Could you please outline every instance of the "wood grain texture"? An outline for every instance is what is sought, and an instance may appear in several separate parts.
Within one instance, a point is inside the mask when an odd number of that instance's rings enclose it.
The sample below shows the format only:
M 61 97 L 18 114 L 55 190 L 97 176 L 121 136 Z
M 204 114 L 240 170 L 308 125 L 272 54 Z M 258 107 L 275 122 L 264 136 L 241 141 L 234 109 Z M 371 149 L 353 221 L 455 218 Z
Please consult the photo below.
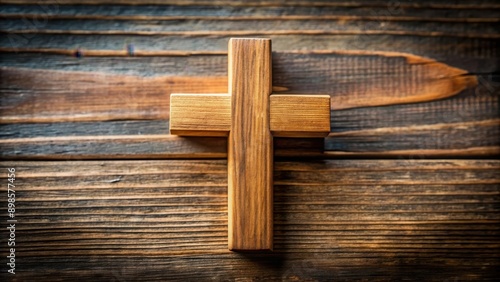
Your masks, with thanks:
M 458 3 L 406 4 L 399 1 L 395 3 L 358 3 L 353 6 L 322 6 L 320 10 L 310 2 L 306 5 L 285 5 L 281 3 L 272 7 L 255 3 L 250 6 L 218 6 L 192 5 L 150 6 L 138 5 L 132 6 L 116 5 L 109 9 L 103 9 L 98 6 L 64 5 L 1 5 L 0 13 L 6 16 L 17 14 L 18 19 L 2 21 L 0 25 L 5 32 L 14 32 L 0 38 L 4 47 L 35 50 L 42 47 L 71 50 L 78 48 L 86 50 L 104 49 L 125 52 L 124 44 L 133 43 L 137 51 L 151 50 L 202 51 L 226 49 L 229 36 L 222 33 L 218 36 L 189 36 L 189 31 L 202 31 L 206 32 L 226 30 L 233 32 L 252 28 L 256 32 L 263 31 L 269 33 L 278 30 L 284 35 L 272 35 L 274 50 L 315 50 L 319 49 L 381 51 L 402 51 L 428 57 L 475 72 L 495 71 L 498 67 L 498 40 L 494 38 L 480 38 L 486 36 L 497 36 L 498 10 L 479 3 L 467 2 L 467 9 L 461 9 Z M 89 31 L 101 29 L 121 33 L 137 30 L 150 31 L 163 30 L 186 31 L 183 36 L 167 36 L 151 35 L 144 41 L 144 36 L 126 35 L 121 36 L 56 34 L 43 34 L 49 30 L 63 31 L 75 29 Z M 318 35 L 287 35 L 285 31 L 293 31 L 298 29 L 315 30 Z M 16 34 L 15 30 L 40 30 L 40 33 Z M 337 31 L 345 33 L 339 36 L 319 33 Z M 68 20 L 52 19 L 65 16 Z M 98 21 L 93 21 L 88 17 L 97 17 Z M 449 7 L 443 10 L 442 5 Z
M 227 94 L 172 94 L 170 97 L 170 133 L 174 135 L 187 136 L 228 136 L 231 126 L 231 97 Z M 324 95 L 279 95 L 275 94 L 270 96 L 270 130 L 274 137 L 326 137 L 330 132 L 330 96 Z
M 236 9 L 226 8 L 214 9 L 203 6 L 184 9 L 176 7 L 170 8 L 172 16 L 167 13 L 150 12 L 155 8 L 130 8 L 126 10 L 121 6 L 109 14 L 82 10 L 76 15 L 67 15 L 47 14 L 39 9 L 38 14 L 6 14 L 0 21 L 2 25 L 0 33 L 9 35 L 13 41 L 11 45 L 19 47 L 23 41 L 22 36 L 31 34 L 50 35 L 81 35 L 90 36 L 94 35 L 167 36 L 165 35 L 190 37 L 201 36 L 270 35 L 338 35 L 350 36 L 364 33 L 368 36 L 379 35 L 388 35 L 397 38 L 403 36 L 460 37 L 467 39 L 494 39 L 499 37 L 492 24 L 499 22 L 495 17 L 497 11 L 473 10 L 466 14 L 474 14 L 472 17 L 463 16 L 446 18 L 437 9 L 417 12 L 417 16 L 404 16 L 402 9 L 399 9 L 399 16 L 395 13 L 380 17 L 374 16 L 375 13 L 388 13 L 382 9 L 343 9 L 327 8 L 320 12 L 315 9 L 293 8 L 283 9 Z M 182 12 L 192 14 L 197 7 L 199 11 L 193 15 L 179 16 Z M 34 21 L 22 20 L 24 15 L 33 17 Z M 197 21 L 203 28 L 196 29 L 192 27 Z M 286 20 L 286 25 L 275 25 Z M 119 9 L 123 9 L 121 15 L 116 15 Z M 378 25 L 379 21 L 384 21 L 385 25 Z M 270 16 L 282 12 L 282 15 Z M 38 24 L 36 20 L 44 20 Z M 471 30 L 463 30 L 467 26 Z M 483 29 L 483 33 L 475 32 Z M 436 18 L 427 18 L 432 15 Z M 148 49 L 155 48 L 151 45 Z M 285 47 L 280 45 L 278 49 Z
M 273 253 L 259 254 L 232 253 L 227 250 L 227 169 L 225 160 L 112 161 L 2 162 L 0 168 L 15 167 L 17 172 L 19 212 L 16 230 L 20 270 L 15 279 L 68 281 L 79 275 L 80 280 L 130 280 L 201 279 L 234 280 L 248 278 L 278 280 L 347 280 L 374 277 L 381 280 L 422 278 L 441 280 L 495 280 L 498 276 L 499 263 L 498 256 L 499 241 L 500 161 L 494 160 L 302 160 L 276 161 L 274 174 L 275 192 L 275 245 Z M 6 246 L 6 230 L 2 229 L 0 244 Z M 5 180 L 6 174 L 1 173 L 1 180 Z M 3 278 L 10 274 L 1 272 Z
M 270 96 L 270 129 L 274 137 L 326 137 L 330 132 L 330 96 L 326 95 L 279 95 L 275 94 Z
M 273 140 L 270 130 L 270 98 L 272 85 L 271 40 L 267 39 L 237 39 L 229 40 L 228 70 L 229 90 L 231 97 L 231 127 L 228 143 L 228 243 L 229 249 L 235 251 L 258 250 L 273 250 Z
M 289 1 L 285 3 L 278 1 L 262 1 L 258 0 L 244 1 L 216 0 L 218 1 L 200 0 L 149 0 L 145 1 L 135 0 L 109 0 L 105 1 L 89 0 L 59 0 L 57 3 L 61 5 L 96 5 L 109 4 L 132 5 L 136 5 L 140 4 L 145 5 L 173 5 L 188 6 L 199 5 L 214 6 L 225 5 L 238 7 L 239 6 L 265 6 L 298 6 L 321 7 L 358 7 L 362 5 L 368 7 L 387 7 L 386 1 L 360 1 L 354 2 L 342 0 L 319 0 L 314 2 L 299 0 Z M 415 3 L 410 0 L 403 0 L 400 4 L 404 7 L 428 7 L 458 9 L 468 9 L 472 8 L 481 9 L 492 9 L 499 8 L 499 5 L 493 0 L 482 1 L 478 4 L 469 2 L 460 4 L 450 3 L 433 0 L 426 0 L 419 3 Z M 33 0 L 5 0 L 4 3 L 13 4 L 40 4 Z
M 101 73 L 87 73 L 54 71 L 49 79 L 48 73 L 30 70 L 26 73 L 22 74 L 17 71 L 11 72 L 2 70 L 2 79 L 0 83 L 5 86 L 2 94 L 4 107 L 0 110 L 0 122 L 27 122 L 35 117 L 40 121 L 50 122 L 102 120 L 102 118 L 109 120 L 122 119 L 155 119 L 169 116 L 169 99 L 170 93 L 200 93 L 209 92 L 222 93 L 227 91 L 227 78 L 219 77 L 192 78 L 188 77 L 145 77 L 106 75 Z M 32 83 L 38 84 L 39 90 L 35 90 L 29 94 L 21 89 Z M 58 93 L 54 88 L 63 88 L 66 94 Z M 20 88 L 12 89 L 13 84 Z M 60 84 L 63 80 L 66 84 Z M 66 95 L 69 91 L 72 95 Z
M 326 19 L 362 20 L 367 19 L 378 21 L 395 21 L 416 20 L 424 22 L 440 21 L 445 22 L 498 22 L 496 15 L 497 11 L 491 5 L 482 5 L 477 2 L 468 1 L 468 9 L 460 9 L 460 5 L 453 3 L 447 9 L 450 13 L 445 17 L 442 12 L 443 8 L 437 7 L 438 2 L 443 5 L 443 1 L 435 1 L 432 6 L 412 3 L 414 5 L 404 5 L 399 7 L 390 3 L 385 3 L 381 5 L 373 5 L 374 1 L 363 1 L 353 7 L 345 6 L 329 7 L 324 5 L 320 10 L 310 2 L 308 6 L 285 6 L 282 2 L 272 8 L 261 6 L 256 3 L 250 7 L 225 5 L 219 6 L 215 9 L 209 4 L 205 5 L 169 5 L 167 10 L 165 6 L 133 5 L 135 6 L 117 5 L 110 9 L 101 8 L 93 6 L 79 5 L 60 5 L 56 7 L 49 7 L 45 10 L 37 4 L 12 5 L 4 4 L 0 9 L 6 18 L 21 18 L 25 16 L 35 16 L 40 18 L 44 16 L 48 19 L 99 19 L 124 20 L 128 19 L 137 21 L 160 20 L 201 19 L 205 18 L 238 20 L 247 18 L 258 19 L 281 19 L 286 20 L 301 19 Z M 63 24 L 58 28 L 64 28 Z M 389 8 L 394 8 L 390 12 Z
M 292 46 L 298 49 L 364 49 L 402 51 L 436 58 L 441 61 L 446 57 L 455 57 L 457 63 L 463 60 L 463 51 L 467 52 L 469 58 L 485 58 L 496 53 L 491 49 L 497 40 L 488 40 L 475 42 L 459 35 L 478 36 L 487 34 L 494 35 L 498 33 L 493 23 L 498 22 L 498 10 L 488 4 L 469 1 L 461 4 L 440 1 L 428 3 L 380 2 L 375 4 L 365 1 L 344 5 L 323 5 L 320 9 L 316 6 L 317 2 L 302 2 L 306 5 L 288 5 L 281 2 L 271 6 L 256 2 L 245 5 L 222 5 L 213 7 L 214 3 L 192 2 L 191 5 L 150 6 L 146 5 L 114 5 L 107 9 L 96 6 L 39 4 L 27 5 L 1 5 L 0 12 L 5 15 L 17 14 L 19 20 L 2 21 L 2 30 L 97 30 L 101 29 L 114 31 L 167 29 L 192 31 L 197 30 L 207 31 L 229 29 L 246 29 L 253 25 L 255 31 L 293 30 L 303 28 L 309 30 L 351 30 L 362 35 L 329 37 L 313 36 L 307 41 L 303 36 L 288 38 L 298 45 L 292 45 L 286 40 L 277 40 L 273 37 L 275 50 L 290 50 Z M 123 49 L 123 41 L 118 38 L 109 38 L 105 40 L 93 40 L 87 37 L 72 37 L 68 34 L 55 40 L 22 40 L 13 36 L 15 46 L 49 44 L 53 46 L 94 49 L 85 43 L 107 45 L 107 49 Z M 185 50 L 189 48 L 207 49 L 215 46 L 223 51 L 226 47 L 227 38 L 194 39 L 200 44 L 189 44 L 181 37 L 174 39 L 168 38 L 154 39 L 156 44 L 148 44 L 148 40 L 137 38 L 130 43 L 138 44 L 138 49 L 153 48 L 162 45 L 159 49 Z M 401 31 L 400 35 L 385 35 L 372 36 L 367 33 L 363 35 L 362 31 Z M 438 35 L 443 33 L 454 35 L 455 38 L 443 39 Z M 244 20 L 253 20 L 251 25 L 237 25 Z M 51 17 L 67 16 L 68 20 L 56 20 Z M 417 38 L 412 33 L 420 31 L 422 38 Z M 455 46 L 454 50 L 446 50 L 444 45 Z M 89 17 L 96 17 L 100 22 L 93 22 Z M 6 37 L 3 42 L 13 45 Z M 177 21 L 160 22 L 171 18 Z M 228 25 L 228 19 L 234 21 Z M 196 26 L 201 19 L 200 27 Z M 276 24 L 272 21 L 283 21 Z M 113 41 L 118 44 L 107 44 Z M 208 43 L 204 40 L 210 40 L 212 44 Z M 353 39 L 360 36 L 359 40 Z
M 325 150 L 325 155 L 333 157 L 408 158 L 464 157 L 489 158 L 500 155 L 499 96 L 491 90 L 495 83 L 491 77 L 482 76 L 477 88 L 468 90 L 456 97 L 445 100 L 414 104 L 352 109 L 331 112 L 332 121 L 332 134 L 323 141 L 302 139 L 298 140 L 286 139 L 275 139 L 275 154 L 281 156 L 317 155 Z M 147 157 L 162 158 L 186 158 L 200 156 L 199 146 L 204 147 L 201 156 L 227 157 L 226 140 L 195 138 L 182 138 L 155 135 L 169 135 L 168 120 L 121 121 L 61 123 L 0 124 L 0 153 L 2 159 L 94 159 L 98 157 L 105 159 L 127 158 L 138 159 Z
M 170 133 L 174 135 L 189 136 L 228 136 L 231 125 L 231 97 L 227 94 L 172 94 L 170 97 Z
M 150 59 L 136 67 L 145 71 L 139 76 L 114 74 L 107 62 L 105 73 L 93 72 L 59 71 L 4 67 L 0 68 L 0 73 L 4 79 L 0 83 L 1 103 L 7 106 L 0 109 L 0 123 L 19 122 L 76 121 L 126 119 L 151 119 L 168 118 L 169 106 L 169 94 L 174 93 L 227 93 L 227 74 L 223 65 L 228 61 L 222 56 L 207 55 L 196 58 L 188 58 L 174 63 L 182 66 L 183 62 L 190 65 L 178 68 L 178 74 L 175 67 L 169 75 L 153 73 L 148 74 L 152 67 L 147 65 Z M 327 94 L 332 96 L 332 109 L 340 109 L 430 101 L 450 97 L 478 84 L 476 76 L 469 75 L 463 70 L 455 68 L 427 59 L 399 53 L 380 53 L 315 51 L 311 52 L 274 53 L 273 84 L 275 93 L 286 94 Z M 196 76 L 180 76 L 187 68 L 199 68 Z M 164 68 L 169 59 L 152 68 Z M 60 80 L 67 81 L 71 87 L 61 87 Z M 385 74 L 381 80 L 379 72 Z M 347 66 L 339 69 L 338 65 Z M 10 86 L 16 84 L 15 90 Z
M 0 165 L 19 168 L 19 272 L 14 278 L 22 281 L 101 281 L 223 280 L 334 281 L 497 281 L 499 276 L 499 192 L 500 120 L 499 97 L 500 41 L 497 34 L 500 12 L 497 0 L 463 1 L 422 0 L 378 1 L 181 1 L 95 0 L 63 1 L 7 0 L 0 7 Z M 275 155 L 284 156 L 275 163 L 274 253 L 234 253 L 227 251 L 227 169 L 225 160 L 174 160 L 178 158 L 227 158 L 227 138 L 180 138 L 169 135 L 169 93 L 227 93 L 227 40 L 234 34 L 266 34 L 273 42 L 273 92 L 283 94 L 330 94 L 335 109 L 331 112 L 331 135 L 325 139 L 275 138 Z M 72 159 L 141 159 L 137 161 L 68 161 Z M 58 159 L 62 162 L 13 162 L 8 159 L 35 160 Z M 5 251 L 7 232 L 2 230 L 0 244 Z M 2 282 L 13 278 L 1 271 Z M 367 160 L 363 158 L 392 158 L 388 160 Z

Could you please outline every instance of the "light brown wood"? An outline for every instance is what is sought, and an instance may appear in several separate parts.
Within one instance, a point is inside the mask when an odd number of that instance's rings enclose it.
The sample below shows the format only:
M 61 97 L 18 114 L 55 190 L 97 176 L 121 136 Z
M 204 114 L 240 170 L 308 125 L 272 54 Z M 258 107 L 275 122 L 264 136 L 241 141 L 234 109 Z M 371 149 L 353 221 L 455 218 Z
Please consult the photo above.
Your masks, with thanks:
M 273 139 L 271 135 L 269 123 L 269 98 L 272 86 L 271 75 L 271 39 L 230 39 L 229 44 L 228 71 L 229 91 L 232 97 L 232 103 L 231 107 L 232 121 L 228 144 L 228 245 L 230 250 L 272 250 L 273 244 L 273 186 L 272 182 L 273 174 Z
M 190 136 L 228 136 L 231 126 L 231 96 L 227 94 L 172 94 L 170 100 L 171 104 L 170 109 L 170 132 L 175 135 Z M 274 137 L 327 137 L 330 131 L 330 95 L 284 95 L 274 94 L 270 96 L 270 128 Z
M 172 94 L 170 98 L 171 99 L 170 114 L 171 119 L 170 126 L 170 130 L 171 134 L 187 136 L 228 136 L 231 124 L 231 97 L 227 94 Z
M 229 94 L 172 94 L 170 98 L 170 133 L 187 136 L 229 136 L 228 147 L 228 207 L 229 211 L 228 228 L 228 246 L 230 250 L 272 250 L 273 223 L 272 219 L 273 209 L 273 190 L 272 175 L 273 153 L 272 128 L 277 136 L 296 137 L 326 137 L 330 130 L 330 95 L 309 96 L 305 95 L 277 95 L 270 97 L 272 89 L 271 45 L 270 39 L 231 39 L 229 43 L 228 60 L 228 84 Z
M 273 94 L 270 98 L 270 128 L 274 137 L 327 137 L 330 131 L 330 95 L 281 95 Z

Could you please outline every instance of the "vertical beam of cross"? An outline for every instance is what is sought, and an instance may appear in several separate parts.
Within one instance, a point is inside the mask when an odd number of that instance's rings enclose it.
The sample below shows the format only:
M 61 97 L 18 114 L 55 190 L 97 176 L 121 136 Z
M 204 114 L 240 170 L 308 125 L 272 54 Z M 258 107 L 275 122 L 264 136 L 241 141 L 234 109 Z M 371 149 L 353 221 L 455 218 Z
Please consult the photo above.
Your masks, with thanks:
M 229 43 L 228 52 L 229 56 L 228 73 L 229 92 L 232 98 L 231 109 L 232 120 L 228 144 L 228 214 L 229 250 L 271 250 L 273 234 L 272 208 L 273 190 L 272 180 L 273 166 L 273 140 L 270 129 L 270 120 L 271 70 L 271 41 L 267 39 L 257 39 L 250 41 L 243 39 L 232 39 Z
M 170 99 L 170 130 L 172 134 L 188 136 L 228 136 L 228 248 L 233 251 L 256 250 L 273 250 L 273 136 L 286 137 L 326 137 L 330 130 L 330 95 L 271 95 L 272 84 L 271 43 L 270 39 L 230 39 L 228 51 L 228 94 L 172 94 Z

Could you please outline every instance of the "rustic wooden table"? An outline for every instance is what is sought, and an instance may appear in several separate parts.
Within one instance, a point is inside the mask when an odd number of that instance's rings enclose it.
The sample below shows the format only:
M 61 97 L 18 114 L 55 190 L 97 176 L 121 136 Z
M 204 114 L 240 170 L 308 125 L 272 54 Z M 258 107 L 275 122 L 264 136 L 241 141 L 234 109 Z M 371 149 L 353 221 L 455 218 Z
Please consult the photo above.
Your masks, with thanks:
M 104 5 L 92 0 L 3 0 L 0 10 L 0 178 L 2 190 L 0 223 L 1 277 L 16 281 L 140 281 L 193 280 L 432 280 L 439 281 L 496 280 L 500 275 L 500 77 L 500 4 L 496 0 L 473 1 L 401 0 L 385 2 L 379 1 L 207 1 L 107 0 Z M 185 138 L 169 135 L 169 98 L 171 93 L 227 93 L 227 42 L 230 37 L 263 37 L 273 39 L 273 93 L 331 95 L 331 134 L 325 139 L 274 139 L 274 252 L 238 253 L 227 251 L 227 138 Z M 9 274 L 8 255 L 15 246 L 15 275 Z M 15 198 L 15 211 L 7 212 L 9 198 Z M 8 183 L 15 185 L 15 192 L 7 193 Z M 15 233 L 5 228 L 15 223 Z M 15 177 L 7 175 L 14 167 Z

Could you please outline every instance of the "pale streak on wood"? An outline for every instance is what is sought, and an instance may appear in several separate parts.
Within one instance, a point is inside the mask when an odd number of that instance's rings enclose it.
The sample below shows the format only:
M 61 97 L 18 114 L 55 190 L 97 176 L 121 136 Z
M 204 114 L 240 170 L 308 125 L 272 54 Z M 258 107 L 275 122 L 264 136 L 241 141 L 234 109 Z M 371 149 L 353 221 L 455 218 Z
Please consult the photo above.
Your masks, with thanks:
M 327 137 L 330 131 L 330 95 L 285 95 L 273 94 L 270 98 L 270 128 L 274 137 Z
M 326 157 L 360 158 L 404 158 L 407 156 L 412 159 L 416 157 L 423 159 L 427 157 L 455 158 L 462 157 L 469 157 L 473 156 L 478 157 L 488 157 L 500 155 L 500 146 L 485 146 L 483 147 L 474 147 L 458 149 L 426 149 L 404 150 L 396 150 L 376 152 L 357 152 L 335 151 L 325 151 L 323 156 Z
M 171 134 L 187 136 L 228 136 L 231 125 L 231 97 L 227 94 L 171 94 L 170 99 L 170 130 Z
M 230 39 L 229 43 L 228 70 L 229 92 L 232 98 L 232 122 L 228 145 L 228 241 L 229 249 L 234 251 L 245 250 L 273 250 L 273 228 L 273 139 L 271 135 L 269 124 L 269 98 L 272 86 L 271 73 L 271 41 L 267 39 Z
M 190 51 L 176 50 L 134 50 L 133 56 L 138 57 L 175 56 L 173 57 L 181 56 L 179 57 L 202 55 L 227 55 L 227 51 L 211 51 L 207 50 L 199 51 L 194 50 Z M 42 53 L 64 55 L 71 56 L 75 56 L 75 50 L 70 49 L 52 48 L 28 48 L 18 47 L 12 48 L 4 47 L 0 47 L 0 52 L 11 53 Z M 80 49 L 80 52 L 86 57 L 129 57 L 132 55 L 126 50 L 107 50 L 85 49 Z
M 19 68 L 0 67 L 0 75 L 6 82 L 0 81 L 0 85 L 5 86 L 9 84 L 13 84 L 22 89 L 21 94 L 13 93 L 14 99 L 0 108 L 0 123 L 43 122 L 88 121 L 127 119 L 169 119 L 169 105 L 170 93 L 227 93 L 227 76 L 199 77 L 177 76 L 145 77 L 95 72 L 40 70 Z
M 407 95 L 403 95 L 387 93 L 384 89 L 374 89 L 366 93 L 361 93 L 352 97 L 348 97 L 348 95 L 343 95 L 335 99 L 335 103 L 332 103 L 332 109 L 346 109 L 359 107 L 367 102 L 375 106 L 414 103 L 429 101 L 447 98 L 455 95 L 468 88 L 478 85 L 477 76 L 468 74 L 467 71 L 427 58 L 414 55 L 397 52 L 375 52 L 376 55 L 387 57 L 399 57 L 404 58 L 409 65 L 421 65 L 425 67 L 425 78 L 420 82 L 419 87 L 413 87 Z M 343 51 L 331 53 L 332 54 L 358 55 L 363 56 L 369 53 L 365 51 L 355 51 Z M 373 96 L 382 96 L 377 101 L 373 101 Z

